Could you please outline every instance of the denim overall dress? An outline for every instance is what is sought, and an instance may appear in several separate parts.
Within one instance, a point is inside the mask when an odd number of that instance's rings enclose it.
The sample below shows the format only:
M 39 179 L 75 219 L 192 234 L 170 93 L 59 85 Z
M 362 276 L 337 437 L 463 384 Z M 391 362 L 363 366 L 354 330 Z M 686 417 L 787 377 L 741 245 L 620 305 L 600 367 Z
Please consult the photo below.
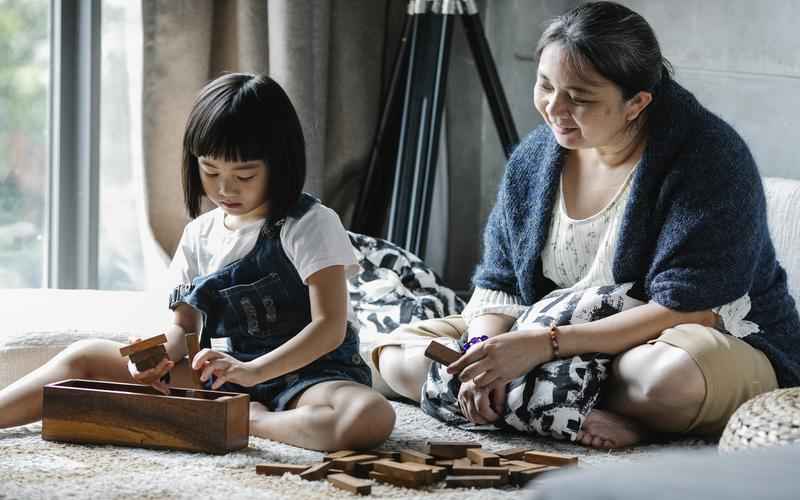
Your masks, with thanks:
M 309 291 L 296 269 L 285 253 L 279 237 L 283 219 L 273 223 L 267 220 L 262 227 L 253 250 L 244 257 L 209 275 L 195 278 L 190 285 L 181 285 L 174 290 L 170 299 L 170 308 L 174 310 L 179 303 L 187 303 L 201 312 L 203 319 L 201 347 L 211 347 L 211 338 L 227 340 L 227 353 L 244 363 L 259 357 L 279 347 L 296 335 L 311 322 Z M 292 399 L 310 386 L 326 381 L 345 380 L 371 386 L 371 372 L 359 354 L 358 329 L 348 321 L 346 337 L 339 347 L 306 366 L 272 380 L 268 380 L 249 388 L 231 383 L 224 384 L 217 390 L 249 394 L 252 401 L 260 402 L 273 411 L 284 410 Z M 289 216 L 300 220 L 318 200 L 305 193 L 289 212 Z M 206 389 L 211 388 L 212 379 L 206 382 Z

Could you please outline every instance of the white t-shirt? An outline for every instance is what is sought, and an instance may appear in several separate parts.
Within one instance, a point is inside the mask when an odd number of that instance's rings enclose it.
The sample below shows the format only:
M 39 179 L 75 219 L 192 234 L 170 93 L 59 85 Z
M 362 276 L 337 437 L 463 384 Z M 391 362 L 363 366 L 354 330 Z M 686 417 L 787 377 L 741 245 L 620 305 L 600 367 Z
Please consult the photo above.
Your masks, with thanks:
M 247 255 L 255 246 L 263 220 L 254 221 L 234 230 L 228 229 L 224 223 L 224 213 L 219 207 L 196 218 L 186 226 L 170 266 L 170 276 L 173 286 L 191 283 L 192 279 L 210 274 Z M 301 219 L 287 217 L 280 231 L 281 244 L 288 258 L 294 265 L 305 285 L 309 276 L 324 268 L 337 265 L 344 265 L 346 276 L 350 277 L 358 272 L 359 267 L 348 236 L 336 212 L 320 203 L 315 203 Z

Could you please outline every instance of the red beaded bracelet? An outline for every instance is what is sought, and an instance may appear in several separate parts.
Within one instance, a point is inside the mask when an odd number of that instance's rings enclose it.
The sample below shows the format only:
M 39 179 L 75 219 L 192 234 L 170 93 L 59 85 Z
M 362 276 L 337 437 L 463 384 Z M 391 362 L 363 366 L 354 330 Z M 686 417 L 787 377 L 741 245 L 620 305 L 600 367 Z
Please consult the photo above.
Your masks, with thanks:
M 549 335 L 551 343 L 553 350 L 554 359 L 560 359 L 559 344 L 558 338 L 557 336 L 558 328 L 555 320 L 553 320 L 550 325 L 549 330 Z

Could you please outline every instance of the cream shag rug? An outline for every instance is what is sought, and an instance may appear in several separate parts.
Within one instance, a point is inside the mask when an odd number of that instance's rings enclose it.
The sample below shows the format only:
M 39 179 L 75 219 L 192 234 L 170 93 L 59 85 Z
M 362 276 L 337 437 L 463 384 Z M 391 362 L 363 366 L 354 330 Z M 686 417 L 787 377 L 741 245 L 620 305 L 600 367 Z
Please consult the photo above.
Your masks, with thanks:
M 83 446 L 43 441 L 40 436 L 41 424 L 34 424 L 0 431 L 0 499 L 102 499 L 121 498 L 153 499 L 176 498 L 207 499 L 222 498 L 226 500 L 258 498 L 288 499 L 354 498 L 351 494 L 337 489 L 325 481 L 311 482 L 287 474 L 282 477 L 259 476 L 255 472 L 255 465 L 262 462 L 311 463 L 321 461 L 323 454 L 251 437 L 248 449 L 222 456 L 108 446 Z M 521 446 L 581 456 L 581 468 L 612 462 L 631 461 L 666 450 L 666 446 L 650 445 L 625 450 L 607 451 L 592 450 L 570 444 L 518 434 L 490 432 L 469 432 L 449 427 L 424 414 L 417 406 L 392 401 L 398 416 L 396 428 L 385 447 L 390 449 L 411 448 L 422 450 L 427 439 L 452 440 L 479 440 L 488 451 Z M 375 482 L 372 488 L 372 498 L 447 499 L 510 498 L 519 499 L 524 494 L 518 489 L 445 489 L 443 483 L 420 490 L 405 489 Z M 670 447 L 707 447 L 714 443 L 688 439 L 670 443 Z

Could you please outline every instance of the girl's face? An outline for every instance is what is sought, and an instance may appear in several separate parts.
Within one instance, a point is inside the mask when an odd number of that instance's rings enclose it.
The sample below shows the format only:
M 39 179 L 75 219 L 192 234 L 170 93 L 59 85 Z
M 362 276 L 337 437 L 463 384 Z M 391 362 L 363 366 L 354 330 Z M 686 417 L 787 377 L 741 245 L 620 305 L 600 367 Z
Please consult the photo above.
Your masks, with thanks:
M 268 169 L 263 161 L 230 162 L 219 159 L 200 156 L 198 160 L 203 189 L 207 197 L 227 214 L 233 216 L 263 216 L 267 214 Z
M 626 101 L 617 85 L 603 77 L 587 64 L 585 70 L 579 73 L 569 61 L 559 44 L 553 43 L 544 48 L 541 54 L 534 94 L 534 105 L 551 129 L 560 145 L 568 149 L 603 148 L 625 143 L 630 123 L 635 120 L 651 100 L 651 95 L 643 91 Z

